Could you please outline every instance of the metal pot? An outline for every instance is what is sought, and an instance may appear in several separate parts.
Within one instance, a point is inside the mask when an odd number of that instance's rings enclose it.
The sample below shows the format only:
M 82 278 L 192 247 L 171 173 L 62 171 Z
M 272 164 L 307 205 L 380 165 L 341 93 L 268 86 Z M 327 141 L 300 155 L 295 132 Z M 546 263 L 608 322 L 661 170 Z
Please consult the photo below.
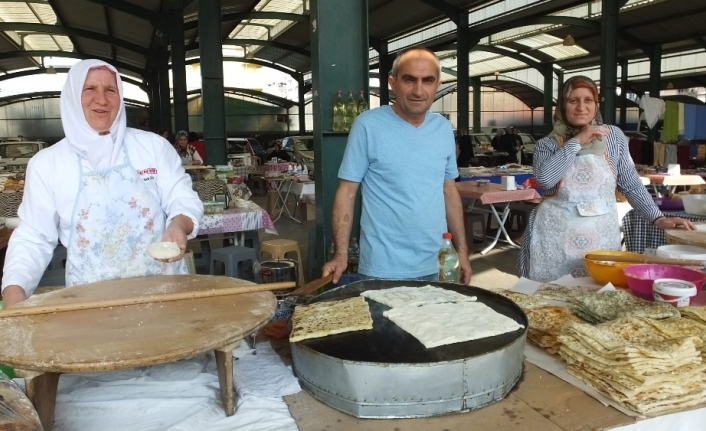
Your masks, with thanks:
M 260 283 L 271 283 L 289 281 L 297 282 L 298 278 L 298 265 L 296 261 L 288 259 L 280 259 L 278 260 L 264 261 L 260 263 L 258 272 Z

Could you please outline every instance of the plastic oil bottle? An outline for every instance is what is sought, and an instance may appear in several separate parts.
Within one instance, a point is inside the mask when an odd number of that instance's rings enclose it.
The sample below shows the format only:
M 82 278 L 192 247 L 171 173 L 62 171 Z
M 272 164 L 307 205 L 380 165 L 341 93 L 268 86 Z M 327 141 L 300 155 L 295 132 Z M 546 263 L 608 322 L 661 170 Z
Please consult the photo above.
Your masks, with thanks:
M 348 90 L 348 96 L 345 102 L 345 110 L 344 131 L 346 132 L 350 131 L 351 127 L 357 116 L 357 105 L 355 99 L 353 98 L 353 94 L 352 90 Z
M 345 131 L 345 121 L 346 111 L 345 104 L 342 98 L 342 91 L 338 89 L 337 94 L 334 100 L 333 109 L 333 131 L 340 132 Z
M 363 112 L 368 110 L 369 109 L 367 101 L 364 96 L 364 90 L 360 90 L 358 99 L 356 100 L 357 110 L 357 114 L 359 115 Z
M 452 234 L 448 232 L 443 234 L 443 242 L 438 254 L 439 281 L 454 283 L 459 283 L 460 279 L 459 268 L 459 257 L 452 243 Z

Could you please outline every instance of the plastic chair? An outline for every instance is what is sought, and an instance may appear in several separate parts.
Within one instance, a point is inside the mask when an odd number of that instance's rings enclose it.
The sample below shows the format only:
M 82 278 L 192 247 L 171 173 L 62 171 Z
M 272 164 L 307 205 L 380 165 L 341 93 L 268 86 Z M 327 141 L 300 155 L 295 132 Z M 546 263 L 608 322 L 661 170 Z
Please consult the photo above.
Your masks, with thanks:
M 236 246 L 230 246 L 217 249 L 211 251 L 210 266 L 209 274 L 214 275 L 215 271 L 215 262 L 218 261 L 222 262 L 225 266 L 225 275 L 236 278 L 243 278 L 244 273 L 243 268 L 243 262 L 247 261 L 251 261 L 254 265 L 257 261 L 257 256 L 255 250 L 252 248 Z
M 300 286 L 304 286 L 304 277 L 301 253 L 297 242 L 293 240 L 281 239 L 275 239 L 261 242 L 260 261 L 264 260 L 263 258 L 266 253 L 270 255 L 272 259 L 285 259 L 287 253 L 296 253 L 296 260 L 298 264 L 299 278 L 298 282 Z
M 260 255 L 260 245 L 259 234 L 255 229 L 250 231 L 245 231 L 241 234 L 243 234 L 243 246 L 255 249 L 257 257 Z

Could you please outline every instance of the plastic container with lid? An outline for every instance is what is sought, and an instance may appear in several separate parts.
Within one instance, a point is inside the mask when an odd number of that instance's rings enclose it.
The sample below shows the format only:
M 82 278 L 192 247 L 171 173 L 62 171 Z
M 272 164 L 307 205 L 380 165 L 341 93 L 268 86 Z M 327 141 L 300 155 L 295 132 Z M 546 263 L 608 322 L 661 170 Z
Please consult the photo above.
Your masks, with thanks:
M 678 279 L 664 278 L 660 279 L 656 279 L 653 284 L 653 296 L 656 301 L 668 302 L 676 307 L 682 307 L 690 305 L 691 298 L 697 294 L 697 288 L 694 283 Z

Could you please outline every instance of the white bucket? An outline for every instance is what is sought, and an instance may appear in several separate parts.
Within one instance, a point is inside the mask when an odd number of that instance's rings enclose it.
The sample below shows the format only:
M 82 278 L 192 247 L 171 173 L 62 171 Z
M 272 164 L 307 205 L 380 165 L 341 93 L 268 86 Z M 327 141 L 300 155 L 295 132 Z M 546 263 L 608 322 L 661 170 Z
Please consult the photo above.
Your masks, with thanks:
M 682 307 L 690 305 L 691 298 L 697 294 L 697 289 L 694 283 L 678 279 L 663 278 L 655 280 L 653 284 L 653 296 L 656 301 L 667 302 L 677 307 Z

